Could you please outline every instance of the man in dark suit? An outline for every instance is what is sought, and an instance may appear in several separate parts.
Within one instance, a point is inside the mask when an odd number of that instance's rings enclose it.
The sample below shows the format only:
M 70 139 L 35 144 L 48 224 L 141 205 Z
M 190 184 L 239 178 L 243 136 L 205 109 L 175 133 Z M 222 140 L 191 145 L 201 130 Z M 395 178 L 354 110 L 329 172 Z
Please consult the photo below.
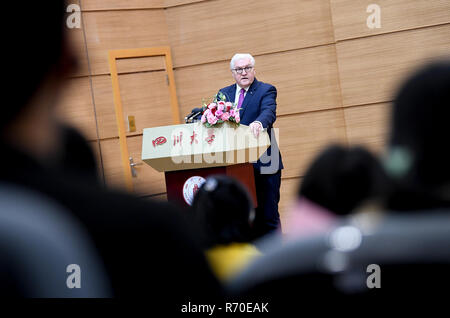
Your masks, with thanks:
M 220 89 L 219 93 L 223 93 L 228 101 L 235 103 L 240 111 L 240 121 L 242 124 L 249 125 L 256 138 L 262 130 L 266 128 L 271 140 L 271 145 L 266 152 L 258 161 L 254 163 L 255 181 L 257 194 L 258 206 L 256 210 L 255 229 L 255 238 L 262 236 L 280 228 L 280 219 L 278 211 L 278 205 L 280 197 L 281 171 L 283 167 L 281 156 L 272 128 L 273 124 L 276 119 L 276 101 L 277 93 L 276 88 L 272 85 L 258 81 L 255 77 L 255 59 L 249 54 L 235 54 L 231 60 L 230 65 L 232 75 L 236 83 L 227 87 Z

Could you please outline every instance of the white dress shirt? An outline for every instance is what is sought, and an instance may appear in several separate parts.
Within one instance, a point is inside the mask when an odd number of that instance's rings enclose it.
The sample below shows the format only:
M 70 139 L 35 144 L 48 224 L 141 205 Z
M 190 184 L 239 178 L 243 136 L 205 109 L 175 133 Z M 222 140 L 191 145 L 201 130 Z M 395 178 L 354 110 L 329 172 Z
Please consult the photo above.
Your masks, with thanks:
M 238 104 L 240 92 L 242 88 L 237 84 L 236 85 L 235 100 L 236 105 Z M 246 89 L 245 87 L 244 97 L 244 99 L 246 95 L 250 86 L 249 85 Z

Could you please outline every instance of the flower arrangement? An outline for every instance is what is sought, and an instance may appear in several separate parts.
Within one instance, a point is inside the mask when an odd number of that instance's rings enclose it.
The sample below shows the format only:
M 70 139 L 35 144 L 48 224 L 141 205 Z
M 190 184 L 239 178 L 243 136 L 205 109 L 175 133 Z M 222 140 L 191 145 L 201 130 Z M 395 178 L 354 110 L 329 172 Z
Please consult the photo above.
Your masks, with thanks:
M 238 126 L 240 122 L 240 117 L 239 110 L 235 104 L 226 101 L 225 94 L 219 93 L 214 97 L 212 102 L 208 104 L 203 103 L 203 111 L 201 119 L 201 122 L 208 128 L 216 127 L 225 122 L 230 122 Z

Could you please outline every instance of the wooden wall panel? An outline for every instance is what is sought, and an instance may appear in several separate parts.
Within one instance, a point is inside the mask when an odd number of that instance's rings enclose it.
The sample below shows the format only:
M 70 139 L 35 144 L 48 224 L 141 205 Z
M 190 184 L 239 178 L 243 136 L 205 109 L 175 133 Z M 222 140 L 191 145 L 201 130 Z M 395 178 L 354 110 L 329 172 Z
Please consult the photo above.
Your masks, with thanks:
M 92 74 L 109 74 L 108 54 L 108 50 L 152 47 L 169 45 L 167 31 L 164 9 L 157 10 L 146 10 L 112 11 L 84 12 L 83 15 L 85 26 Z
M 341 83 L 343 103 L 344 106 L 366 104 L 390 101 L 400 81 L 414 68 L 419 64 L 438 56 L 448 55 L 450 51 L 450 25 L 445 25 L 370 37 L 345 41 L 337 43 L 337 52 Z
M 329 2 L 328 0 L 308 0 L 304 1 L 292 0 L 279 1 L 263 0 L 248 0 L 244 6 L 240 0 L 204 1 L 193 5 L 175 7 L 166 9 L 167 23 L 175 67 L 230 59 L 235 52 L 250 52 L 256 55 L 269 52 L 275 52 L 330 43 L 334 42 Z
M 70 48 L 75 57 L 77 61 L 77 68 L 71 76 L 76 77 L 84 76 L 88 76 L 89 72 L 87 59 L 85 42 L 84 40 L 83 29 L 79 29 L 73 28 L 75 29 L 66 29 L 66 33 L 67 35 Z
M 446 23 L 450 23 L 450 2 L 439 0 L 417 0 L 413 1 L 409 0 L 379 0 L 375 1 L 371 0 L 330 0 L 331 4 L 333 22 L 336 41 L 340 40 L 372 35 L 435 25 Z M 367 27 L 367 19 L 371 13 L 366 12 L 367 7 L 373 3 L 379 4 L 381 11 L 381 28 L 371 29 Z
M 92 88 L 94 93 L 95 105 L 97 117 L 97 122 L 99 133 L 99 138 L 102 139 L 110 137 L 114 137 L 118 136 L 118 130 L 116 122 L 114 101 L 113 103 L 112 83 L 110 76 L 104 75 L 92 77 Z
M 125 181 L 121 159 L 120 147 L 118 138 L 113 139 L 103 140 L 100 141 L 103 162 L 103 166 L 105 177 L 105 181 L 108 187 L 118 188 L 124 190 L 126 186 L 125 185 Z
M 381 104 L 377 104 L 345 108 L 344 111 L 346 126 L 347 137 L 350 145 L 363 145 L 375 152 L 381 153 L 384 149 L 386 139 L 388 135 L 388 130 L 390 118 L 391 106 L 389 103 L 383 103 Z
M 143 128 L 159 126 L 172 124 L 172 116 L 169 91 L 166 81 L 165 72 L 147 72 L 143 73 L 138 73 L 119 75 L 119 81 L 123 112 L 126 119 L 129 114 L 135 116 L 136 126 L 137 131 L 130 134 L 137 134 L 142 133 Z M 115 109 L 113 100 L 111 80 L 109 76 L 95 76 L 93 79 L 93 87 L 95 95 L 97 116 L 99 129 L 100 139 L 118 136 L 118 131 L 116 121 Z
M 305 169 L 316 154 L 319 151 L 330 142 L 337 142 L 346 143 L 346 137 L 344 117 L 342 109 L 331 110 L 284 116 L 278 117 L 275 127 L 281 127 L 279 130 L 279 144 L 281 153 L 283 157 L 284 168 L 283 173 L 283 177 L 293 177 L 302 176 Z
M 88 140 L 93 140 L 97 139 L 96 126 L 94 112 L 94 108 L 92 100 L 90 84 L 88 77 L 81 77 L 79 78 L 73 78 L 68 80 L 65 88 L 64 88 L 58 108 L 58 113 L 61 118 L 73 126 L 79 129 Z
M 180 68 L 174 70 L 180 113 L 183 119 L 193 108 L 202 106 L 202 99 L 205 99 L 208 103 L 212 98 L 220 88 L 230 85 L 234 83 L 229 67 L 229 63 L 224 61 L 215 63 Z
M 104 10 L 113 10 L 134 9 L 141 8 L 139 9 L 152 8 L 164 8 L 164 0 L 129 0 L 125 1 L 121 0 L 110 0 L 106 1 L 102 0 L 81 0 L 81 6 L 83 11 Z
M 101 146 L 103 158 L 105 175 L 107 186 L 125 189 L 125 182 L 118 137 L 113 139 L 101 140 Z M 136 194 L 141 195 L 161 194 L 166 192 L 165 185 L 164 174 L 157 171 L 144 163 L 142 165 L 136 166 L 137 177 L 132 179 Z M 141 162 L 141 158 L 142 136 L 127 137 L 127 143 L 130 155 L 133 157 L 135 163 Z
M 280 194 L 279 210 L 283 233 L 286 233 L 286 226 L 289 222 L 292 215 L 290 210 L 293 203 L 297 195 L 298 188 L 302 178 L 290 178 L 288 179 L 282 179 L 281 185 Z
M 198 2 L 211 1 L 209 0 L 164 0 L 164 3 L 166 7 L 170 7 L 182 5 L 189 4 L 194 4 Z
M 340 93 L 336 55 L 336 51 L 334 45 L 323 46 L 286 52 L 260 56 L 256 58 L 256 70 L 258 79 L 272 84 L 276 86 L 278 91 L 277 102 L 277 115 L 305 112 L 315 110 L 334 108 L 342 105 Z

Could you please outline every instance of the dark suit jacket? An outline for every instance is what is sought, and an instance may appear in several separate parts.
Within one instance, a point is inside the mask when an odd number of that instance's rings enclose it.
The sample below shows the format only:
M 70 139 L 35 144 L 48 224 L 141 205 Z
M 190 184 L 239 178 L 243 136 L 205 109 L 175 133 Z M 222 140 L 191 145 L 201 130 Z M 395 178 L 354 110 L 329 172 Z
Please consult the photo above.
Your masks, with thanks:
M 270 138 L 271 136 L 272 126 L 276 119 L 276 101 L 277 93 L 276 88 L 272 85 L 259 81 L 255 78 L 246 95 L 241 108 L 240 115 L 241 123 L 247 125 L 255 121 L 260 121 L 265 129 L 266 127 Z M 235 101 L 236 84 L 234 84 L 218 90 L 225 95 L 227 100 L 234 103 Z M 275 168 L 273 172 L 283 169 L 281 154 L 275 139 L 271 142 L 272 146 L 266 151 L 266 155 L 270 156 L 272 151 L 275 146 L 278 151 L 279 166 Z M 253 165 L 258 168 L 262 166 L 269 167 L 271 162 L 266 163 L 259 160 Z

